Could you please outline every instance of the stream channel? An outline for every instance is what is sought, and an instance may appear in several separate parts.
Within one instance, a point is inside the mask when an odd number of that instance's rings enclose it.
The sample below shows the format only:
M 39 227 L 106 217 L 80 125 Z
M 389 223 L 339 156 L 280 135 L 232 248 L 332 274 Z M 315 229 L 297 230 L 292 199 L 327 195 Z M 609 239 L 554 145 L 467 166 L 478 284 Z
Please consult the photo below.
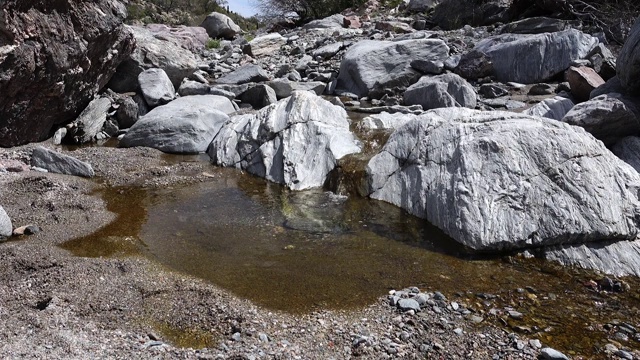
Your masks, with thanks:
M 100 192 L 109 209 L 117 215 L 117 219 L 91 235 L 69 241 L 61 246 L 80 257 L 113 257 L 146 256 L 174 270 L 204 279 L 266 308 L 293 313 L 304 313 L 321 309 L 357 309 L 373 303 L 391 289 L 417 286 L 424 291 L 441 291 L 450 299 L 466 304 L 484 318 L 510 332 L 517 332 L 572 355 L 598 356 L 605 344 L 611 343 L 618 324 L 626 323 L 636 327 L 640 305 L 640 282 L 635 278 L 623 279 L 631 288 L 622 294 L 597 291 L 584 285 L 590 280 L 598 281 L 604 276 L 582 270 L 562 267 L 554 263 L 514 256 L 476 257 L 465 255 L 456 243 L 436 228 L 392 205 L 355 196 L 345 197 L 318 190 L 296 192 L 236 170 L 212 167 L 210 180 L 197 184 L 154 190 L 139 188 L 106 188 Z M 617 338 L 618 346 L 640 350 L 640 333 Z M 208 161 L 206 156 L 164 156 L 165 161 Z M 512 308 L 524 314 L 524 319 L 516 320 L 504 315 L 505 308 Z

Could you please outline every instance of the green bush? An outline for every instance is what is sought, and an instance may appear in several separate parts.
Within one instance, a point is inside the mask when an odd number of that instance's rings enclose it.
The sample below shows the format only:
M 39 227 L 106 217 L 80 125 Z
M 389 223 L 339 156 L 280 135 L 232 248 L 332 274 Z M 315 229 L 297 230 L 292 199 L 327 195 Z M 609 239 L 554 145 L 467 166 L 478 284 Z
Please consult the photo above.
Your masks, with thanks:
M 211 38 L 207 41 L 206 46 L 206 48 L 210 50 L 211 49 L 218 49 L 220 46 L 220 41 L 219 39 L 215 39 Z

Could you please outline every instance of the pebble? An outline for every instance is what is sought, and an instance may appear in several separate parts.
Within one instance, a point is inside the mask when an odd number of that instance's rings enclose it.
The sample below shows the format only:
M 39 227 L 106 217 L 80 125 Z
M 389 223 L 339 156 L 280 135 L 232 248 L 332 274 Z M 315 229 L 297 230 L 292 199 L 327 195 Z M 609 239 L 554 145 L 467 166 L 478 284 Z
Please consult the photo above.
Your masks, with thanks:
M 509 316 L 515 319 L 521 320 L 524 316 L 523 314 L 517 311 L 512 310 L 508 312 Z
M 453 331 L 455 334 L 460 336 L 463 335 L 464 331 L 460 328 L 455 328 Z
M 259 333 L 259 340 L 262 342 L 268 342 L 269 340 L 268 336 L 267 335 L 263 333 Z
M 233 334 L 231 338 L 232 340 L 237 342 L 241 341 L 241 334 L 238 332 L 237 332 Z

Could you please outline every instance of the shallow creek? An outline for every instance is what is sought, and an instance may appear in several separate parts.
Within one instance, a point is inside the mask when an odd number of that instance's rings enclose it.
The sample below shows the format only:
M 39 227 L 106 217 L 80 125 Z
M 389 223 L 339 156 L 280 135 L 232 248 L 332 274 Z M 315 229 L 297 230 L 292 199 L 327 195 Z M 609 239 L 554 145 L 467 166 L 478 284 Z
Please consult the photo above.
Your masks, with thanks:
M 631 286 L 629 291 L 620 294 L 593 291 L 585 283 L 603 277 L 583 270 L 563 268 L 552 263 L 509 256 L 482 258 L 465 255 L 457 244 L 437 229 L 397 208 L 388 204 L 355 196 L 343 197 L 319 190 L 295 192 L 235 170 L 211 167 L 211 180 L 194 185 L 150 191 L 142 188 L 106 188 L 100 193 L 117 219 L 92 235 L 67 242 L 62 246 L 78 256 L 95 257 L 146 256 L 180 272 L 204 279 L 267 308 L 294 313 L 303 313 L 319 309 L 355 309 L 369 305 L 391 290 L 415 285 L 424 290 L 441 291 L 450 299 L 466 304 L 487 320 L 512 332 L 519 332 L 572 355 L 598 356 L 595 351 L 611 341 L 615 327 L 610 325 L 624 322 L 636 327 L 640 305 L 640 283 L 636 278 L 623 279 Z M 640 343 L 631 333 L 626 340 L 617 340 L 620 345 L 640 350 Z M 523 320 L 510 319 L 503 312 L 508 306 L 524 314 Z M 165 161 L 181 161 L 189 157 L 166 156 Z

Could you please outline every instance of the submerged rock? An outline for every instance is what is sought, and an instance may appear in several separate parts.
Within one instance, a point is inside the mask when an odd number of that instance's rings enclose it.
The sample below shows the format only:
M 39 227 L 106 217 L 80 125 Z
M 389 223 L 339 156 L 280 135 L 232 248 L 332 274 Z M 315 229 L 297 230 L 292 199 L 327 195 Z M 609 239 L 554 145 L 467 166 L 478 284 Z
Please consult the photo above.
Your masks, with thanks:
M 90 164 L 79 160 L 73 157 L 53 151 L 43 147 L 36 147 L 32 153 L 31 162 L 32 166 L 44 169 L 50 172 L 68 175 L 87 177 L 94 177 L 94 172 Z
M 574 245 L 555 246 L 543 249 L 543 257 L 547 260 L 556 261 L 566 266 L 578 266 L 587 269 L 596 270 L 608 274 L 616 276 L 627 276 L 629 275 L 640 276 L 640 242 L 637 240 L 633 241 L 599 242 Z
M 142 117 L 135 123 L 121 140 L 119 144 L 120 147 L 129 147 L 144 146 L 154 148 L 169 153 L 189 154 L 202 152 L 206 151 L 209 144 L 225 122 L 229 120 L 227 113 L 233 113 L 235 109 L 229 99 L 215 95 L 200 95 L 179 98 L 165 105 L 157 107 Z
M 477 250 L 495 250 L 570 243 L 580 243 L 609 239 L 632 239 L 637 236 L 640 207 L 637 197 L 640 175 L 616 157 L 600 142 L 580 128 L 541 118 L 505 112 L 480 112 L 462 108 L 443 108 L 428 112 L 394 132 L 381 152 L 370 161 L 366 168 L 371 197 L 395 204 L 420 217 L 425 218 L 462 244 Z
M 271 181 L 283 184 L 294 190 L 299 190 L 322 186 L 331 170 L 336 166 L 338 160 L 346 155 L 360 151 L 360 144 L 349 130 L 349 124 L 346 111 L 309 92 L 297 91 L 290 98 L 284 99 L 253 114 L 235 116 L 222 128 L 209 147 L 208 153 L 214 164 L 240 168 Z

